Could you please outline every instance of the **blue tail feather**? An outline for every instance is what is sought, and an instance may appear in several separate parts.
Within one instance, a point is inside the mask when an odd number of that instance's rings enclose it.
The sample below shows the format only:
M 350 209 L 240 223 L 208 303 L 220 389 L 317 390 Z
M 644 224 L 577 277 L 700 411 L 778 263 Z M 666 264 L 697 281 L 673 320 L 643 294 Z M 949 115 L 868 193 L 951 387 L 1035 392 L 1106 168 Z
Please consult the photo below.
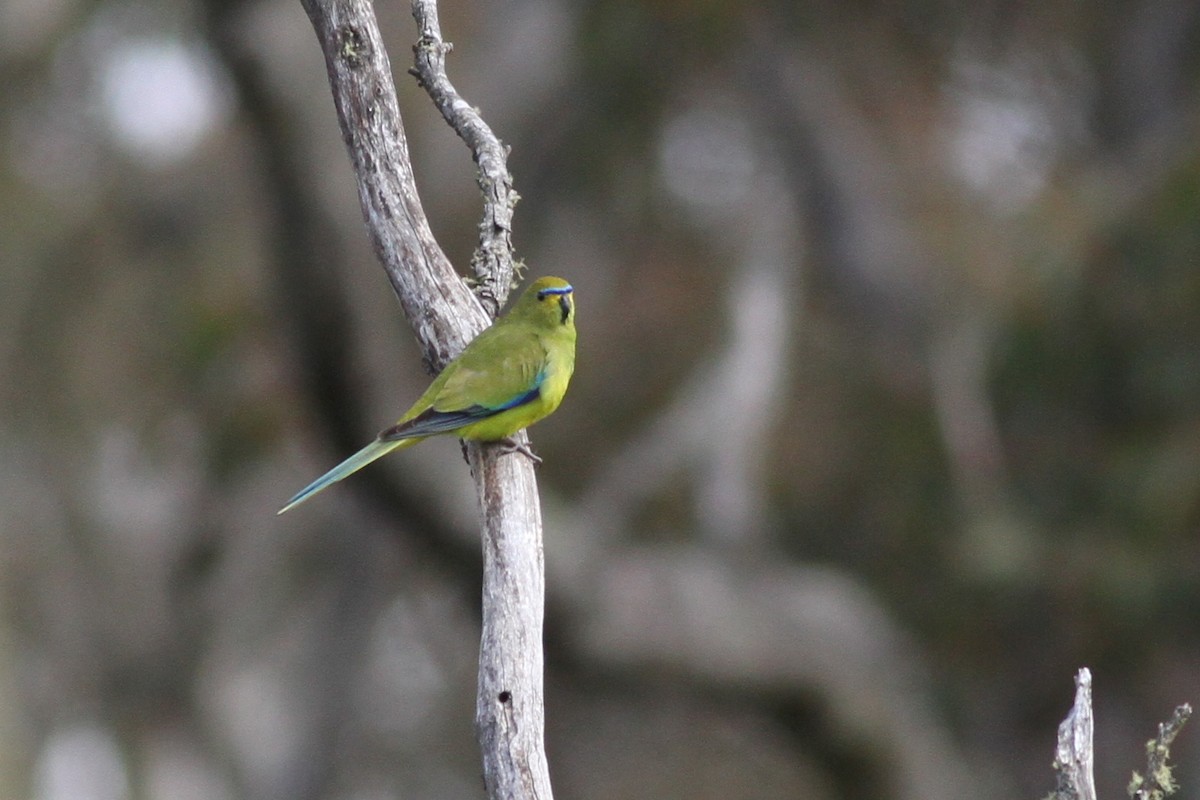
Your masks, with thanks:
M 276 514 L 282 514 L 301 503 L 328 486 L 345 478 L 391 451 L 404 445 L 411 440 L 382 441 L 377 439 L 315 480 L 290 499 Z

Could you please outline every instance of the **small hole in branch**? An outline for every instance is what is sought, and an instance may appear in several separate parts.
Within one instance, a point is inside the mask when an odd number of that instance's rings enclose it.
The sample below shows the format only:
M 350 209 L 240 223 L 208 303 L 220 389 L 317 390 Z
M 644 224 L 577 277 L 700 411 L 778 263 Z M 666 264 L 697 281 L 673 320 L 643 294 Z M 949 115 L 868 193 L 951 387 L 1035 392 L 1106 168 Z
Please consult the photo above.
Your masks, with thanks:
M 499 702 L 506 704 L 510 702 L 512 698 L 511 692 L 504 690 L 499 693 L 498 698 Z

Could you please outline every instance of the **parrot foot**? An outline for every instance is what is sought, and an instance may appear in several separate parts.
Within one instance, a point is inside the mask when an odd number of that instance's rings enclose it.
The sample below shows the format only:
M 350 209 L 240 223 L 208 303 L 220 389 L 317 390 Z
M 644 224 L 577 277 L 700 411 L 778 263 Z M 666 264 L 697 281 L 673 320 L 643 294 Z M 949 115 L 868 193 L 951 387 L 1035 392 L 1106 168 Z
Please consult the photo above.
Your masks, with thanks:
M 527 456 L 535 465 L 543 463 L 543 459 L 536 455 L 532 450 L 528 444 L 520 443 L 510 437 L 506 437 L 497 441 L 503 454 L 508 454 L 518 452 Z

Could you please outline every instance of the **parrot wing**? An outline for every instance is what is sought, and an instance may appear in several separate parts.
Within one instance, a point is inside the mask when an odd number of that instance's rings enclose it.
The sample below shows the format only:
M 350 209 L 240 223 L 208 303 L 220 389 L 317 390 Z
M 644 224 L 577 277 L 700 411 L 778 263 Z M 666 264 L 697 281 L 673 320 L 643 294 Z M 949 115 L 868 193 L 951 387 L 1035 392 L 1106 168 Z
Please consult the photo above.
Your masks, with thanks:
M 506 325 L 499 324 L 487 330 L 469 345 L 446 369 L 439 381 L 440 385 L 424 411 L 382 432 L 379 437 L 383 442 L 448 433 L 536 399 L 544 376 L 547 354 L 536 332 L 518 324 Z

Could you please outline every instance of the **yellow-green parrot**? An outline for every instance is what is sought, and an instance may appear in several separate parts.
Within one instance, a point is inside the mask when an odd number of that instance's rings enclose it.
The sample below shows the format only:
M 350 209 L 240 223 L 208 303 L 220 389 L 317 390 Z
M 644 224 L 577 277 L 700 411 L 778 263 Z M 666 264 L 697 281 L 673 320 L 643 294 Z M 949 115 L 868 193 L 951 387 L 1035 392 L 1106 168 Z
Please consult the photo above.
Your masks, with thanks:
M 511 447 L 536 459 L 532 452 L 511 442 L 509 436 L 554 412 L 562 400 L 574 369 L 576 332 L 572 285 L 558 277 L 542 277 L 527 288 L 508 312 L 480 334 L 435 378 L 431 385 L 395 425 L 381 432 L 371 443 L 297 493 L 278 513 L 287 511 L 333 483 L 348 476 L 391 451 L 411 446 L 432 435 L 452 433 L 465 440 L 508 441 Z

